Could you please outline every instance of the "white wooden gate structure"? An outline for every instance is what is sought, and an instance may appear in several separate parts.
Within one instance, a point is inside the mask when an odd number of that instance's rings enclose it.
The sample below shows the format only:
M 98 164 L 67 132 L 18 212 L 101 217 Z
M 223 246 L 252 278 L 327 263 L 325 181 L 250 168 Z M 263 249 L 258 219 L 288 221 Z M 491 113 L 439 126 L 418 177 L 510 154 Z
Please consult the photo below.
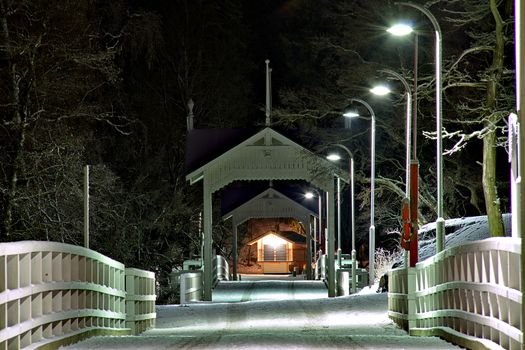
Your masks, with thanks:
M 233 277 L 235 281 L 237 274 L 237 229 L 239 225 L 248 220 L 254 218 L 293 218 L 304 223 L 307 235 L 306 239 L 307 245 L 306 267 L 308 280 L 312 276 L 311 269 L 311 239 L 312 235 L 310 221 L 310 217 L 318 217 L 318 214 L 314 212 L 288 197 L 273 188 L 269 188 L 223 216 L 223 221 L 231 217 L 232 219 L 233 241 Z
M 270 128 L 266 128 L 204 165 L 188 174 L 186 178 L 192 185 L 203 180 L 203 198 L 204 208 L 203 227 L 204 231 L 203 274 L 204 300 L 211 300 L 212 282 L 212 195 L 234 181 L 253 180 L 304 180 L 327 193 L 328 211 L 327 219 L 328 225 L 328 286 L 329 296 L 335 296 L 335 277 L 334 254 L 335 245 L 334 234 L 335 227 L 334 216 L 334 175 L 348 181 L 348 176 L 327 160 L 317 155 Z

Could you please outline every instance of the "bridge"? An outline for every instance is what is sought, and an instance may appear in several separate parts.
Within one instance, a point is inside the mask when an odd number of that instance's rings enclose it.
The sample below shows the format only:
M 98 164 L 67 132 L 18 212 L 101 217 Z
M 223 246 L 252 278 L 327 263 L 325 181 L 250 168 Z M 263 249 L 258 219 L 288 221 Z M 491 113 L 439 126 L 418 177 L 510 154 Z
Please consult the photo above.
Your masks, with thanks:
M 155 306 L 155 279 L 153 273 L 126 267 L 111 259 L 86 248 L 61 243 L 28 241 L 0 244 L 0 349 L 51 349 L 70 344 L 70 349 L 91 349 L 224 348 L 267 347 L 324 348 L 450 349 L 455 347 L 441 338 L 469 348 L 491 348 L 520 349 L 523 343 L 521 323 L 521 296 L 519 267 L 521 240 L 512 238 L 494 238 L 460 245 L 446 250 L 412 268 L 401 268 L 390 271 L 389 293 L 378 294 L 367 286 L 354 295 L 330 298 L 324 282 L 305 280 L 295 277 L 270 282 L 263 280 L 219 281 L 213 291 L 214 299 L 210 302 L 197 302 L 179 305 Z

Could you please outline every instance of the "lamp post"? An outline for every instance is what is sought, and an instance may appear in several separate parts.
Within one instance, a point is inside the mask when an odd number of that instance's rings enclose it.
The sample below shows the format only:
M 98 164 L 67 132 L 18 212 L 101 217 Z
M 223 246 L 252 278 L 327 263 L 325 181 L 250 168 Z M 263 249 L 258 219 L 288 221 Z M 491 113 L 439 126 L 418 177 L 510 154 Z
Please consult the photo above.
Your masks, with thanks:
M 314 191 L 318 198 L 318 222 L 319 220 L 318 229 L 318 239 L 319 245 L 320 245 L 322 233 L 322 197 L 320 193 L 320 192 L 313 188 L 310 190 L 314 192 L 309 192 L 305 193 L 305 198 L 310 199 L 315 198 Z M 322 254 L 322 250 L 319 254 L 315 246 L 314 250 L 316 251 L 316 255 L 318 255 L 320 260 L 320 258 Z M 319 246 L 319 250 L 321 250 L 321 246 Z
M 429 10 L 422 6 L 416 4 L 405 2 L 396 2 L 395 4 L 414 8 L 422 12 L 431 22 L 435 31 L 435 67 L 436 89 L 436 128 L 437 150 L 436 149 L 437 204 L 436 235 L 436 252 L 438 253 L 444 249 L 444 232 L 445 222 L 443 216 L 443 199 L 442 150 L 442 104 L 441 100 L 442 94 L 442 35 L 440 26 L 436 19 Z M 409 34 L 413 29 L 406 25 L 396 25 L 387 30 L 394 35 L 404 35 Z
M 410 87 L 408 83 L 405 78 L 396 72 L 388 69 L 381 69 L 380 72 L 388 74 L 394 77 L 400 81 L 403 85 L 405 89 L 406 99 L 406 120 L 405 124 L 406 128 L 405 132 L 406 150 L 406 165 L 405 169 L 406 173 L 406 186 L 405 191 L 406 197 L 409 197 L 410 181 L 410 169 L 411 153 L 416 154 L 416 150 L 411 150 L 411 141 L 412 119 L 412 96 Z M 373 93 L 379 96 L 383 96 L 391 92 L 389 88 L 385 86 L 379 85 L 370 90 Z
M 417 113 L 412 114 L 412 96 L 409 84 L 404 77 L 392 70 L 384 69 L 381 72 L 391 75 L 401 81 L 405 89 L 406 95 L 406 179 L 405 202 L 408 206 L 403 208 L 407 215 L 403 214 L 403 240 L 408 239 L 408 246 L 402 244 L 404 248 L 409 250 L 409 254 L 404 257 L 410 256 L 410 265 L 405 260 L 405 266 L 409 266 L 414 267 L 418 260 L 418 209 L 418 172 L 419 164 L 417 158 L 417 150 L 416 146 L 417 140 L 417 134 L 416 130 L 417 120 Z M 383 86 L 379 86 L 369 90 L 376 95 L 386 95 L 391 90 Z M 412 143 L 412 136 L 414 139 Z
M 374 221 L 375 211 L 374 203 L 375 195 L 375 124 L 376 126 L 375 114 L 369 104 L 361 99 L 353 98 L 350 102 L 357 102 L 366 107 L 371 117 L 371 174 L 370 178 L 371 184 L 370 205 L 371 209 L 370 216 L 369 239 L 369 285 L 374 284 L 375 272 L 375 219 Z M 343 114 L 346 117 L 357 117 L 360 115 L 355 112 L 347 112 Z
M 355 199 L 354 190 L 354 160 L 353 153 L 345 146 L 341 144 L 333 144 L 333 146 L 339 147 L 347 152 L 349 159 L 349 167 L 350 183 L 351 195 L 350 193 L 351 201 L 351 240 L 352 250 L 351 254 L 352 262 L 352 283 L 351 285 L 352 293 L 356 293 L 356 269 L 357 265 L 356 261 L 355 228 L 355 214 L 354 197 Z M 337 154 L 331 154 L 326 157 L 330 160 L 335 161 L 339 160 L 342 158 Z M 340 267 L 341 265 L 341 253 L 340 245 L 338 245 L 338 261 Z M 340 234 L 341 230 L 339 224 L 338 231 L 338 241 L 341 242 L 341 236 Z M 338 222 L 340 225 L 340 215 L 341 217 L 340 210 L 338 212 L 339 218 Z

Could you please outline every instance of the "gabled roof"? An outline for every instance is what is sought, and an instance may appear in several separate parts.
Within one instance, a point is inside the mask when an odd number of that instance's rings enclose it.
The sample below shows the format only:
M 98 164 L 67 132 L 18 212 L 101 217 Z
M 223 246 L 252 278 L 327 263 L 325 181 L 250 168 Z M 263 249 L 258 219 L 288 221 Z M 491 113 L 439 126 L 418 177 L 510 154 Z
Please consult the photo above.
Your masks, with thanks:
M 339 177 L 348 183 L 348 174 L 337 167 L 327 160 L 317 155 L 270 128 L 265 128 L 234 147 L 188 174 L 186 178 L 192 185 L 207 176 L 209 190 L 213 192 L 236 180 L 288 179 L 290 180 L 303 179 L 313 183 L 320 188 L 325 188 L 334 175 Z
M 305 244 L 306 242 L 306 237 L 294 231 L 269 231 L 252 240 L 247 243 L 247 245 L 251 245 L 271 234 L 277 236 L 290 243 L 301 244 Z
M 318 216 L 316 213 L 281 193 L 273 188 L 269 188 L 223 216 L 223 221 L 233 215 L 236 224 L 240 224 L 245 221 L 252 218 L 294 218 L 300 221 L 309 216 Z

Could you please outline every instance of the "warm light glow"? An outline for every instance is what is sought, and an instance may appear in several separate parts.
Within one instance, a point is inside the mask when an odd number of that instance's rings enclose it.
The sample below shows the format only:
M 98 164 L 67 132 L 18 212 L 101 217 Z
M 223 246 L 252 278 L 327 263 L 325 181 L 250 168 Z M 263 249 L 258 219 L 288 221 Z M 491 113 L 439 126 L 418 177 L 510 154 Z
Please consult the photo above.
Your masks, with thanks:
M 405 24 L 396 24 L 388 29 L 387 31 L 393 35 L 398 36 L 404 36 L 410 34 L 413 30 L 414 29 L 410 26 Z
M 272 234 L 270 234 L 263 238 L 263 244 L 265 245 L 269 245 L 275 248 L 276 247 L 280 245 L 286 244 L 287 242 L 283 239 L 279 237 Z
M 359 115 L 356 111 L 352 110 L 350 110 L 346 112 L 343 115 L 343 116 L 352 118 L 353 117 L 359 117 Z
M 379 85 L 369 90 L 374 94 L 379 96 L 383 96 L 388 94 L 392 91 L 386 86 L 384 85 Z
M 306 199 L 310 199 L 314 198 L 314 194 L 311 192 L 306 192 L 308 193 L 304 193 L 306 194 L 304 195 Z
M 341 156 L 335 153 L 334 153 L 327 155 L 327 157 L 326 158 L 331 161 L 337 161 L 341 159 Z

